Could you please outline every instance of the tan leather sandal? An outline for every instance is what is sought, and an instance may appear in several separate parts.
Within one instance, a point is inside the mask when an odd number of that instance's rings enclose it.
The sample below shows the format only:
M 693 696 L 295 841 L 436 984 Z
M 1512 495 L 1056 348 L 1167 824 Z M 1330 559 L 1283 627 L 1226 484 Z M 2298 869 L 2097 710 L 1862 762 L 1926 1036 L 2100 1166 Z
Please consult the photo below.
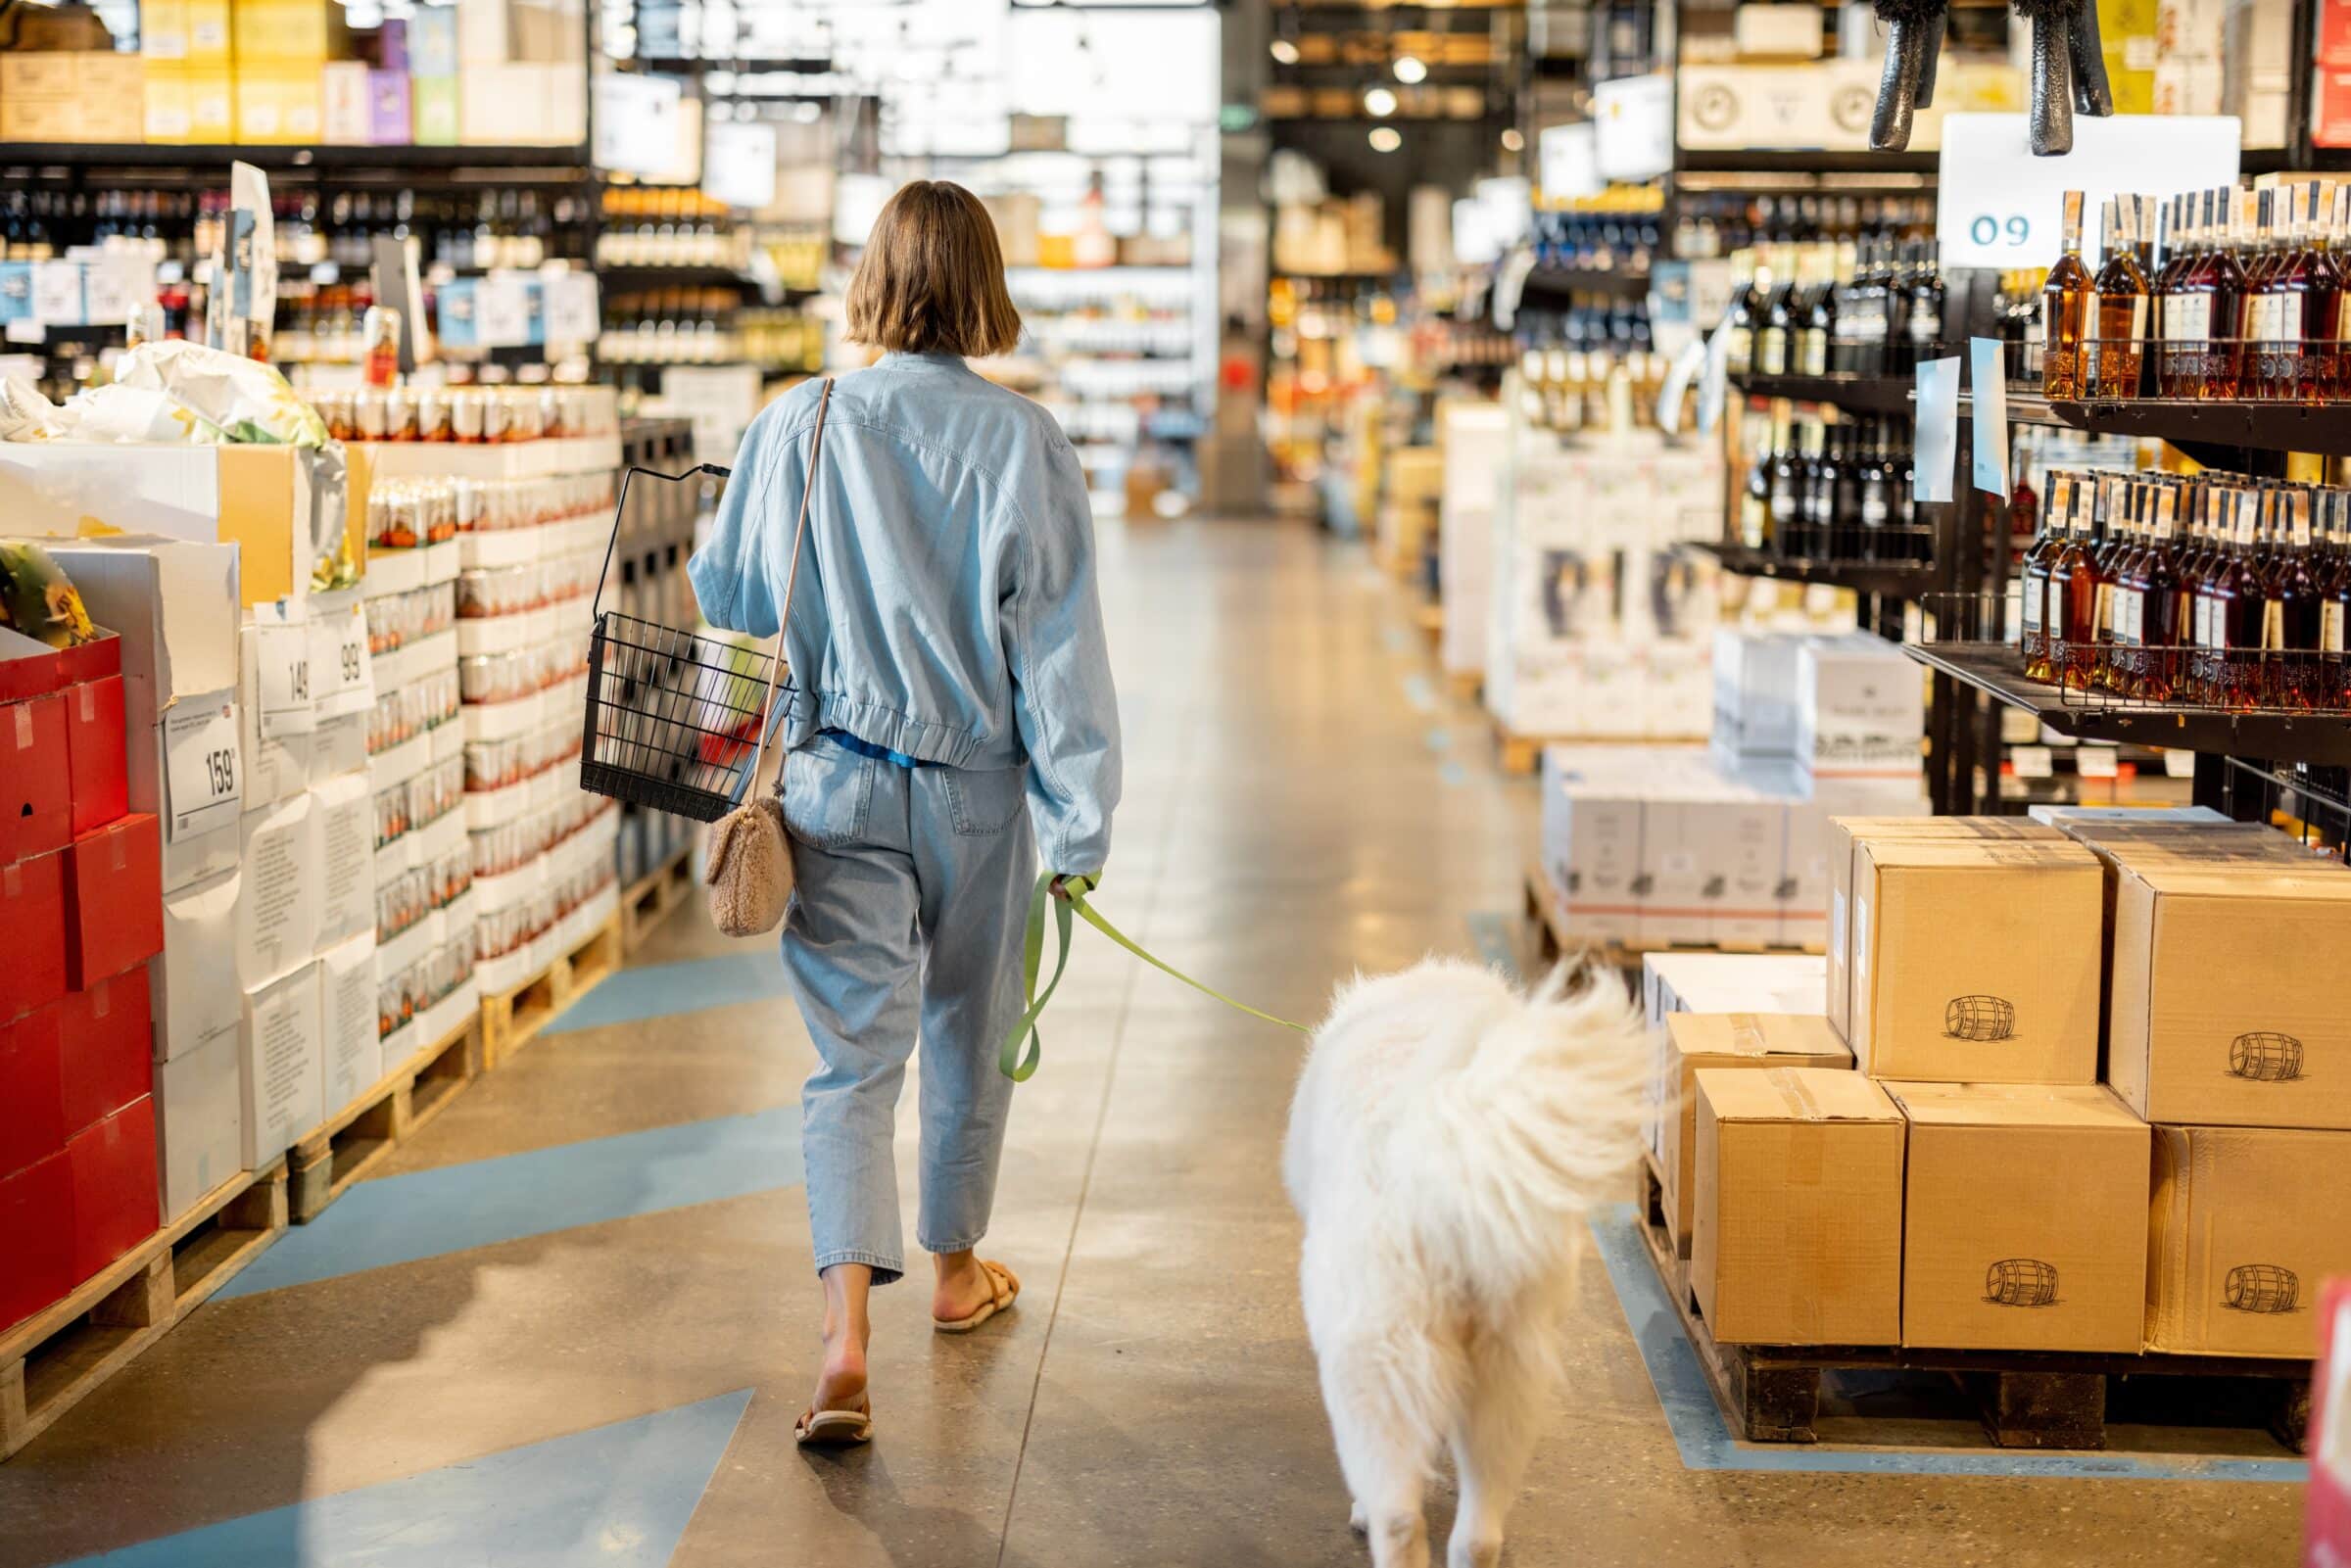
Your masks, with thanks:
M 998 1262 L 983 1259 L 980 1264 L 990 1280 L 993 1290 L 992 1299 L 982 1304 L 966 1316 L 956 1319 L 934 1318 L 935 1330 L 944 1334 L 965 1334 L 977 1329 L 999 1312 L 1011 1307 L 1019 1295 L 1021 1282 L 1008 1268 Z
M 795 1422 L 795 1441 L 803 1447 L 844 1447 L 860 1445 L 871 1441 L 873 1426 L 870 1396 L 861 1397 L 859 1409 L 810 1409 Z

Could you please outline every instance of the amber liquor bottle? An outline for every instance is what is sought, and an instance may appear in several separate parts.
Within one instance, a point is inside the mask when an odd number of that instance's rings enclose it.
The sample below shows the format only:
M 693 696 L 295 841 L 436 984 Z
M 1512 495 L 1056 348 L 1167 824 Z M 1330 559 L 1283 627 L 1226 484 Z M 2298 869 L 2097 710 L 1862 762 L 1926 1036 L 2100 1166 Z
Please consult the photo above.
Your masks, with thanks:
M 2046 498 L 2039 534 L 2021 566 L 2021 623 L 2020 645 L 2024 674 L 2032 680 L 2052 680 L 2050 657 L 2050 626 L 2062 626 L 2062 609 L 2053 617 L 2049 614 L 2051 570 L 2066 542 L 2066 526 L 2073 490 L 2079 478 L 2069 471 L 2051 469 L 2046 477 Z
M 2333 192 L 2321 181 L 2308 181 L 2299 186 L 2293 241 L 2288 260 L 2272 289 L 2279 295 L 2279 329 L 2288 345 L 2277 396 L 2308 405 L 2328 400 L 2335 376 L 2333 336 L 2344 279 L 2326 237 Z
M 2197 222 L 2204 242 L 2165 302 L 2164 338 L 2177 346 L 2179 374 L 2174 396 L 2204 401 L 2235 398 L 2244 272 L 2227 242 L 2233 193 L 2226 188 L 2201 192 L 2196 196 Z
M 2285 193 L 2272 187 L 2252 192 L 2253 215 L 2250 237 L 2236 251 L 2244 272 L 2239 395 L 2250 400 L 2275 398 L 2283 342 L 2279 333 L 2281 297 L 2272 292 L 2288 260 L 2284 235 L 2291 223 L 2279 202 Z
M 2309 490 L 2298 487 L 2278 496 L 2278 546 L 2265 577 L 2262 697 L 2268 704 L 2305 711 L 2325 704 L 2318 678 L 2323 597 L 2322 584 L 2314 568 Z
M 2149 702 L 2168 703 L 2178 699 L 2185 685 L 2187 653 L 2183 645 L 2183 609 L 2181 550 L 2175 534 L 2183 485 L 2165 482 L 2156 488 L 2150 536 L 2135 568 L 2136 675 L 2134 694 Z
M 2085 345 L 2093 328 L 2093 282 L 2081 255 L 2084 194 L 2069 190 L 2063 195 L 2062 255 L 2050 269 L 2043 287 L 2044 355 L 2043 359 L 2043 396 L 2054 401 L 2077 401 L 2085 395 Z
M 2051 651 L 2054 671 L 2064 686 L 2077 690 L 2087 689 L 2094 670 L 2097 616 L 2101 607 L 2101 586 L 2096 559 L 2094 535 L 2096 487 L 2085 486 L 2076 496 L 2068 543 L 2049 570 L 2051 605 L 2063 604 L 2062 640 Z
M 2233 531 L 2226 558 L 2208 578 L 2204 595 L 2209 602 L 2206 700 L 2231 707 L 2251 707 L 2257 700 L 2266 589 L 2254 557 L 2265 492 L 2247 488 L 2237 494 Z
M 2188 489 L 2184 502 L 2186 510 L 2186 539 L 2180 555 L 2179 572 L 2180 628 L 2178 638 L 2183 648 L 2177 661 L 2175 700 L 2202 700 L 2203 661 L 2209 623 L 2208 606 L 2203 594 L 2206 580 L 2217 559 L 2213 520 L 2217 508 L 2225 504 L 2227 492 L 2213 483 L 2197 483 Z
M 2139 197 L 2112 197 L 2106 207 L 2106 258 L 2094 281 L 2094 335 L 2083 373 L 2090 395 L 2102 399 L 2136 399 L 2140 394 L 2140 376 L 2148 311 L 2149 281 L 2136 256 Z
M 2118 510 L 2110 512 L 2107 533 L 2110 547 L 2099 565 L 2108 583 L 2093 684 L 2120 694 L 2133 694 L 2138 679 L 2137 641 L 2138 568 L 2144 545 L 2142 519 L 2150 492 L 2149 485 L 2137 480 L 2124 480 L 2117 485 Z
M 2338 710 L 2351 706 L 2351 643 L 2346 641 L 2347 622 L 2351 622 L 2351 492 L 2331 488 L 2321 493 L 2323 526 L 2320 636 L 2320 677 L 2324 707 Z

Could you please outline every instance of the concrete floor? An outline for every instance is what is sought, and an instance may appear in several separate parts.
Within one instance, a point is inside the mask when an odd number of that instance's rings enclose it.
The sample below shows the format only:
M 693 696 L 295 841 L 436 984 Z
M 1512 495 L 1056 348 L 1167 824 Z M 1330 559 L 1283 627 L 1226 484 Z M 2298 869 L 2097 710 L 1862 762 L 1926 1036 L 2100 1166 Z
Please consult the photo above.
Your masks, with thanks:
M 1277 1184 L 1277 1148 L 1298 1043 L 1203 1001 L 1090 940 L 1046 1023 L 1043 1069 L 1020 1092 L 990 1244 L 1029 1286 L 1010 1321 L 966 1340 L 931 1335 L 919 1284 L 877 1297 L 874 1447 L 833 1457 L 799 1453 L 791 1439 L 816 1365 L 816 1301 L 795 1158 L 778 1158 L 772 1187 L 212 1303 L 0 1471 L 0 1566 L 43 1565 L 379 1484 L 746 1389 L 749 1402 L 675 1541 L 680 1568 L 743 1565 L 1353 1565 L 1367 1560 L 1347 1517 L 1295 1303 L 1295 1224 Z M 1104 530 L 1105 581 L 1129 748 L 1128 789 L 1102 907 L 1168 959 L 1279 1014 L 1311 1018 L 1338 975 L 1469 946 L 1470 917 L 1516 910 L 1533 791 L 1494 775 L 1475 711 L 1444 703 L 1401 601 L 1352 551 L 1292 528 L 1201 525 Z M 1515 1564 L 1881 1564 L 2291 1563 L 2297 1552 L 2299 1488 L 2207 1482 L 1786 1474 L 1685 1470 L 1604 1269 L 1585 1268 L 1560 1413 L 1512 1522 Z M 643 981 L 667 1016 L 550 1035 L 463 1096 L 381 1173 L 395 1180 L 534 1151 L 792 1105 L 812 1058 L 793 1011 L 780 996 L 703 1008 L 687 967 Z M 529 1549 L 463 1539 L 470 1525 L 444 1518 L 445 1545 L 402 1557 L 396 1531 L 349 1545 L 312 1501 L 263 1550 L 162 1546 L 138 1562 L 638 1562 L 616 1532 Z M 658 934 L 640 965 L 705 961 L 732 951 L 691 909 Z

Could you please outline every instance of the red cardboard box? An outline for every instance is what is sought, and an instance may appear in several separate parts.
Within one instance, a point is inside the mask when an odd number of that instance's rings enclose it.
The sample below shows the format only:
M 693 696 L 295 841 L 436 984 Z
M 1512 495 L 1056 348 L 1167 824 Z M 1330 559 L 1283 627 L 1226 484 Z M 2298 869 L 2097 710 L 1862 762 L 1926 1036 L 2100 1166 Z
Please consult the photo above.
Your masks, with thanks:
M 109 630 L 96 628 L 100 635 L 92 641 L 73 648 L 55 649 L 12 628 L 0 627 L 0 704 L 53 692 L 74 683 L 97 681 L 121 674 L 120 638 Z
M 156 1165 L 157 1150 L 152 1098 L 145 1096 L 69 1138 L 65 1153 L 71 1184 L 72 1220 L 70 1287 L 91 1276 L 143 1241 L 159 1224 L 159 1198 Z
M 63 1150 L 24 1170 L 0 1178 L 0 1332 L 49 1306 L 73 1288 L 72 1190 L 67 1154 Z
M 54 693 L 0 706 L 0 864 L 22 860 L 62 848 L 72 835 L 72 775 L 67 756 L 67 706 L 63 697 Z
M 163 947 L 162 848 L 159 821 L 150 814 L 124 816 L 73 840 L 67 853 L 66 918 L 67 980 L 71 988 L 81 991 L 151 957 Z
M 11 1020 L 55 1002 L 66 994 L 65 851 L 0 866 L 0 1020 Z
M 60 1002 L 0 1025 L 0 1172 L 3 1179 L 62 1151 L 70 1129 L 65 1124 L 61 1041 L 67 1007 Z
M 125 1108 L 150 1092 L 153 1056 L 150 990 L 146 971 L 136 969 L 107 978 L 44 1011 L 60 1017 L 60 1085 L 64 1129 L 69 1137 Z
M 59 695 L 64 705 L 72 800 L 72 832 L 75 836 L 121 817 L 127 810 L 127 780 L 122 679 L 118 675 L 66 688 Z
M 2351 1563 L 2351 1279 L 2339 1278 L 2324 1282 L 2318 1302 L 2318 1324 L 2321 1353 L 2311 1387 L 2312 1406 L 2307 1447 L 2311 1466 L 2306 1500 L 2306 1568 L 2340 1568 Z

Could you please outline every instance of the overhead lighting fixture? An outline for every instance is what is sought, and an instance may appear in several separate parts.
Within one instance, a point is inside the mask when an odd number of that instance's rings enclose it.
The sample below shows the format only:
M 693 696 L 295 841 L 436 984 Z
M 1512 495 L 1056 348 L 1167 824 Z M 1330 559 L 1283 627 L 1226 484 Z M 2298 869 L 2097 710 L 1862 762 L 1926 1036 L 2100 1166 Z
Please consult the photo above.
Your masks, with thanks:
M 1524 135 L 1515 127 L 1505 128 L 1501 134 L 1502 145 L 1508 151 L 1515 153 L 1523 150 L 1525 143 Z
M 1393 64 L 1393 72 L 1399 81 L 1408 84 L 1417 84 L 1426 79 L 1428 72 L 1428 67 L 1416 57 L 1410 55 L 1398 57 Z
M 1394 114 L 1399 103 L 1394 92 L 1383 86 L 1369 88 L 1365 94 L 1363 101 L 1367 112 L 1375 117 L 1384 118 Z
M 1278 63 L 1287 66 L 1295 66 L 1301 58 L 1299 49 L 1296 43 L 1286 38 L 1276 38 L 1270 43 L 1271 56 Z
M 1401 148 L 1402 134 L 1393 126 L 1382 125 L 1374 128 L 1368 134 L 1369 145 L 1376 151 L 1383 153 L 1392 153 Z

